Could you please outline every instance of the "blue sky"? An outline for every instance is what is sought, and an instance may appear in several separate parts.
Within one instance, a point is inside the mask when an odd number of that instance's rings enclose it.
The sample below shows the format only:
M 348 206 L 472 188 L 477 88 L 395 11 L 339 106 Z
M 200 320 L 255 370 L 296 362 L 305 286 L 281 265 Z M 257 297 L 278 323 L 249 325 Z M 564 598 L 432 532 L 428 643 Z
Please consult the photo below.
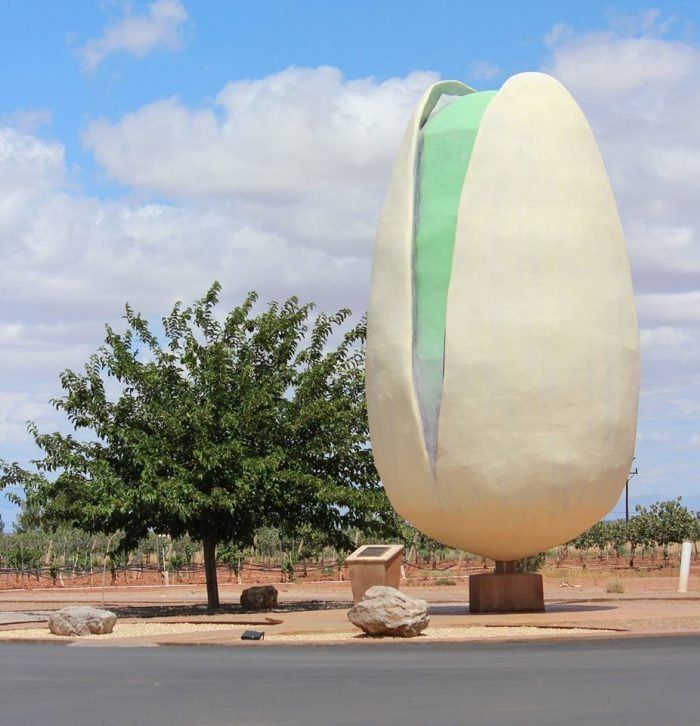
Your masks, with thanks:
M 403 127 L 422 89 L 439 77 L 460 79 L 479 89 L 496 88 L 513 72 L 546 69 L 565 83 L 587 114 L 606 160 L 629 242 L 642 334 L 644 372 L 634 496 L 653 498 L 681 495 L 700 509 L 700 215 L 696 202 L 700 164 L 700 5 L 696 2 L 466 2 L 362 1 L 246 2 L 158 0 L 150 2 L 34 2 L 0 0 L 0 235 L 4 264 L 0 276 L 0 458 L 24 461 L 34 453 L 23 428 L 30 417 L 47 429 L 61 425 L 45 402 L 58 392 L 57 372 L 78 365 L 101 342 L 103 323 L 118 321 L 126 299 L 148 315 L 159 316 L 176 298 L 193 299 L 217 276 L 230 303 L 254 287 L 267 299 L 297 293 L 327 308 L 349 305 L 359 313 L 365 305 L 374 226 Z M 11 505 L 0 504 L 3 519 L 12 520 Z
M 659 9 L 664 19 L 677 18 L 672 35 L 696 38 L 700 7 L 697 2 L 670 2 L 647 6 L 632 2 L 523 1 L 495 2 L 392 0 L 324 0 L 245 2 L 218 0 L 182 3 L 188 18 L 181 25 L 182 44 L 179 52 L 153 50 L 140 57 L 119 50 L 106 57 L 95 73 L 81 72 L 79 53 L 86 42 L 100 36 L 105 28 L 120 23 L 129 7 L 132 15 L 145 14 L 150 3 L 69 1 L 65 2 L 3 0 L 0 33 L 0 87 L 3 110 L 48 109 L 53 116 L 51 135 L 65 145 L 71 160 L 89 169 L 92 159 L 81 147 L 81 133 L 87 120 L 97 117 L 116 118 L 155 99 L 176 95 L 193 107 L 215 97 L 223 85 L 232 79 L 257 78 L 294 66 L 334 65 L 349 78 L 372 76 L 381 79 L 405 75 L 418 69 L 435 71 L 445 78 L 467 79 L 476 62 L 486 61 L 500 67 L 491 84 L 499 84 L 511 73 L 539 69 L 549 54 L 543 38 L 562 22 L 582 33 L 606 27 L 612 18 Z

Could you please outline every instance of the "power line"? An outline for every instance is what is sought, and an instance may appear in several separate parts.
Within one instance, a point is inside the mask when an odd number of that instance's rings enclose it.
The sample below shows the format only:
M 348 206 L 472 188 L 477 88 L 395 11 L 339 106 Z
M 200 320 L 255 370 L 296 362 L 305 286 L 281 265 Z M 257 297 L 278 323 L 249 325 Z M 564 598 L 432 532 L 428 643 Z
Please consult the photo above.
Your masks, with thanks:
M 629 520 L 629 482 L 632 477 L 638 474 L 638 469 L 636 466 L 634 470 L 630 471 L 628 476 L 626 480 L 625 489 L 625 521 L 628 522 Z M 633 461 L 637 458 L 635 457 Z

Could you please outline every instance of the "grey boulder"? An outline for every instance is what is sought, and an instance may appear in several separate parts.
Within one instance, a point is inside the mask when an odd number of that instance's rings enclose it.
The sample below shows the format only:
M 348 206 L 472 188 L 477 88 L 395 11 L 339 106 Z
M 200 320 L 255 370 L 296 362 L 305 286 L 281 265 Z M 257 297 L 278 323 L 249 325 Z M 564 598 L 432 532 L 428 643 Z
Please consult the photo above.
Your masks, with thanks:
M 81 607 L 67 607 L 50 614 L 48 623 L 50 632 L 58 635 L 69 636 L 80 636 L 92 634 L 108 634 L 112 632 L 118 616 L 110 611 L 87 606 Z
M 392 587 L 380 586 L 373 586 L 366 591 L 362 600 L 353 607 L 348 613 L 348 619 L 367 634 L 375 636 L 380 635 L 404 637 L 413 637 L 418 635 L 429 625 L 428 610 L 428 603 L 423 600 L 411 597 Z
M 278 590 L 273 586 L 267 585 L 265 586 L 255 586 L 243 590 L 240 597 L 240 604 L 243 609 L 252 611 L 259 610 L 270 610 L 277 606 L 278 598 Z

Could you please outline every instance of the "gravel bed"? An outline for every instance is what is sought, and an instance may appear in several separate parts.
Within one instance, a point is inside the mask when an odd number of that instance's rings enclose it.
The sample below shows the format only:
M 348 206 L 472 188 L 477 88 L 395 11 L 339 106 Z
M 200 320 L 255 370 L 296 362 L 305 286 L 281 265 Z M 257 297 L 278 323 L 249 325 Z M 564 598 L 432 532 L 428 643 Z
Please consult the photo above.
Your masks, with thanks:
M 0 631 L 0 640 L 12 639 L 41 640 L 53 639 L 58 640 L 74 639 L 85 640 L 97 639 L 102 640 L 147 636 L 155 636 L 186 633 L 197 633 L 215 631 L 243 631 L 247 627 L 242 625 L 207 623 L 203 624 L 189 623 L 161 623 L 142 622 L 138 623 L 116 623 L 112 634 L 76 636 L 66 636 L 54 635 L 44 628 L 9 630 Z
M 554 637 L 586 636 L 592 634 L 613 634 L 615 630 L 585 628 L 554 628 L 527 626 L 502 626 L 492 627 L 471 626 L 467 627 L 429 627 L 417 638 L 435 640 L 476 640 L 521 637 L 535 637 L 539 638 Z M 276 633 L 265 634 L 268 641 L 326 641 L 349 640 L 372 640 L 376 639 L 404 641 L 414 639 L 387 636 L 380 638 L 373 638 L 362 633 L 342 631 L 288 634 Z
M 207 632 L 241 632 L 248 627 L 244 625 L 217 623 L 156 623 L 143 621 L 138 623 L 116 623 L 113 633 L 106 635 L 67 636 L 54 635 L 45 628 L 4 630 L 0 632 L 0 641 L 13 639 L 30 640 L 106 640 L 125 638 L 157 636 L 188 633 L 195 634 Z M 532 626 L 500 626 L 494 627 L 469 626 L 465 627 L 428 627 L 418 640 L 476 640 L 521 637 L 549 638 L 564 637 L 583 637 L 593 634 L 612 634 L 617 631 L 605 629 L 536 627 Z M 298 642 L 383 640 L 406 641 L 414 639 L 393 637 L 373 638 L 355 630 L 353 631 L 322 631 L 285 634 L 281 633 L 266 632 L 265 639 L 271 642 Z

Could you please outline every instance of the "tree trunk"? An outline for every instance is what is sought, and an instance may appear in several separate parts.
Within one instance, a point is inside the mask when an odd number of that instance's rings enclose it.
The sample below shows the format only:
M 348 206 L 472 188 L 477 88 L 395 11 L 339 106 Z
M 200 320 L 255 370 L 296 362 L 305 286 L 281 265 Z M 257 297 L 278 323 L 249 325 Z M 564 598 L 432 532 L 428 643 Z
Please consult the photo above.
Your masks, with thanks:
M 207 604 L 209 610 L 217 610 L 220 608 L 217 577 L 216 562 L 216 543 L 214 539 L 210 537 L 205 537 L 202 541 L 203 547 L 205 572 L 207 592 Z

